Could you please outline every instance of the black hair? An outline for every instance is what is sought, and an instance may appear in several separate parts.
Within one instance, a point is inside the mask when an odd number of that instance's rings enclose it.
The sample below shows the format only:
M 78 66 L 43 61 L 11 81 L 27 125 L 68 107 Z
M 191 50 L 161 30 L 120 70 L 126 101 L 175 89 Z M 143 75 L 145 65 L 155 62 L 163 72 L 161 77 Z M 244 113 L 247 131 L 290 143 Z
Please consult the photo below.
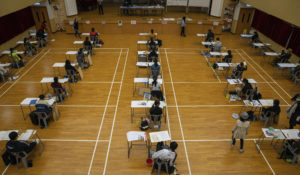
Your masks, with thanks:
M 154 30 L 152 28 L 151 31 L 152 35 L 154 32 Z
M 155 100 L 154 104 L 155 106 L 159 106 L 160 105 L 160 101 L 159 100 Z
M 90 40 L 89 39 L 89 37 L 86 37 L 86 41 Z
M 246 119 L 245 119 L 241 117 L 240 116 L 240 121 L 244 122 L 248 120 Z
M 177 149 L 178 145 L 177 142 L 171 142 L 170 144 L 170 148 L 173 152 Z
M 25 36 L 24 39 L 24 45 L 27 41 L 27 38 Z
M 67 59 L 65 63 L 65 65 L 70 65 L 71 64 L 70 60 Z
M 185 21 L 186 17 L 184 16 L 182 19 Z
M 249 84 L 249 83 L 248 79 L 244 78 L 242 81 L 243 83 L 248 84 Z
M 244 63 L 242 62 L 241 61 L 240 66 L 244 66 Z
M 10 52 L 13 53 L 13 48 L 10 48 Z
M 217 41 L 221 40 L 219 39 L 221 38 L 216 38 Z
M 9 135 L 10 140 L 16 140 L 18 136 L 18 133 L 14 131 L 12 132 L 10 132 Z
M 42 100 L 46 97 L 42 94 L 38 96 L 40 97 L 39 98 Z
M 58 81 L 58 77 L 54 77 L 54 83 L 60 83 Z
M 153 80 L 152 85 L 156 86 L 157 84 L 157 77 L 153 77 Z
M 228 50 L 228 54 L 231 55 L 231 50 Z
M 83 48 L 81 48 L 78 50 L 78 54 L 81 54 L 83 52 Z
M 157 66 L 158 66 L 158 63 L 156 57 L 154 60 L 154 65 Z
M 94 28 L 91 29 L 93 33 L 95 30 Z
M 275 99 L 273 103 L 273 106 L 279 106 L 280 102 L 278 99 Z

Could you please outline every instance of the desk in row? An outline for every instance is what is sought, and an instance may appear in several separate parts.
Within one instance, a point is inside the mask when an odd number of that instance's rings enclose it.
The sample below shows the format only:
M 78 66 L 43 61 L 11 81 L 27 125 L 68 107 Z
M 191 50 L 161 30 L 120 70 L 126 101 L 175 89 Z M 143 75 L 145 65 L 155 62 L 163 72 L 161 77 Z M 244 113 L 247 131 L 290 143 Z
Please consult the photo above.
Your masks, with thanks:
M 157 10 L 158 11 L 159 11 L 161 16 L 163 15 L 164 11 L 165 8 L 162 6 L 120 6 L 120 13 L 121 17 L 123 15 L 139 15 L 143 16 L 148 15 L 155 15 Z M 149 13 L 150 12 L 152 13 Z
M 148 109 L 149 110 L 152 107 L 155 101 L 138 100 L 135 100 L 131 101 L 131 122 L 133 122 L 133 118 L 135 114 L 135 109 L 142 109 L 146 110 L 141 114 L 146 114 Z M 165 118 L 165 123 L 166 121 L 166 107 L 167 105 L 165 101 L 160 101 L 160 106 L 163 110 L 163 115 Z

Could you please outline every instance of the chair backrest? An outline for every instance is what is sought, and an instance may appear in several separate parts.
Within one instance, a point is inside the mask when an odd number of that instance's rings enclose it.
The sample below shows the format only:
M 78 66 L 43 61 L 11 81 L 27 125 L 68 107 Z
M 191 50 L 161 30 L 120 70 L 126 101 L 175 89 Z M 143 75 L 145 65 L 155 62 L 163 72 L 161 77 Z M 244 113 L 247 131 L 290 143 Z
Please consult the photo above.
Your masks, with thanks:
M 264 113 L 264 117 L 274 117 L 275 115 L 276 114 L 272 111 L 268 111 Z
M 29 156 L 28 155 L 25 151 L 22 151 L 18 152 L 10 152 L 16 159 L 20 159 L 21 158 Z
M 252 102 L 253 99 L 255 90 L 253 89 L 248 89 L 246 92 L 246 100 L 251 100 Z
M 70 76 L 75 75 L 75 71 L 71 69 L 67 69 L 66 71 L 68 76 L 69 75 Z
M 35 111 L 34 114 L 35 112 L 35 116 L 36 114 L 39 119 L 41 118 L 44 118 L 48 116 L 46 112 L 39 112 Z
M 159 122 L 161 119 L 161 115 L 149 115 L 151 116 L 151 120 L 154 122 Z

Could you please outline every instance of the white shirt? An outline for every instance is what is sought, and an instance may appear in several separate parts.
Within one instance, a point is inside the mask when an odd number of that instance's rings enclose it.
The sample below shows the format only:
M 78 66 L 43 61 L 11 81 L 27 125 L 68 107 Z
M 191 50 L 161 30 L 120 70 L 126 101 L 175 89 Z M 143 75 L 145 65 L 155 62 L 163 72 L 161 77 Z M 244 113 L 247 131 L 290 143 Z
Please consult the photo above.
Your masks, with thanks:
M 152 86 L 152 91 L 160 91 L 160 85 L 157 81 L 156 86 L 152 84 L 152 85 L 151 88 Z
M 184 20 L 182 20 L 181 27 L 185 27 L 186 25 L 186 24 Z
M 173 160 L 175 159 L 176 153 L 171 151 L 167 149 L 162 149 L 162 150 L 155 152 L 152 156 L 153 159 L 157 159 L 157 158 L 161 160 L 169 160 L 170 162 L 170 166 L 174 165 L 173 164 Z

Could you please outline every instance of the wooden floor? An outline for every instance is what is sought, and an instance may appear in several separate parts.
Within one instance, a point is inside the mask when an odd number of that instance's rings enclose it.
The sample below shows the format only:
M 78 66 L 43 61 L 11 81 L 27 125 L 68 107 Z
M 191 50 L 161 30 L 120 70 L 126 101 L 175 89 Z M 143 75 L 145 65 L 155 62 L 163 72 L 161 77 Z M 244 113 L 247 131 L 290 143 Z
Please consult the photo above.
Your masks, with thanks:
M 145 163 L 147 156 L 146 148 L 140 147 L 134 147 L 129 160 L 127 156 L 127 147 L 126 132 L 138 130 L 138 126 L 130 121 L 130 101 L 139 97 L 132 98 L 133 79 L 136 73 L 136 41 L 142 39 L 137 35 L 103 35 L 104 47 L 100 49 L 95 49 L 96 53 L 93 57 L 94 65 L 84 72 L 84 79 L 72 86 L 74 94 L 58 107 L 62 117 L 56 122 L 51 122 L 48 129 L 41 129 L 31 124 L 30 120 L 23 120 L 19 104 L 25 97 L 37 97 L 41 92 L 39 81 L 44 77 L 53 76 L 52 63 L 65 61 L 65 52 L 73 49 L 74 36 L 63 33 L 57 33 L 52 36 L 55 41 L 33 58 L 27 58 L 30 62 L 17 73 L 21 77 L 15 81 L 0 84 L 0 130 L 33 128 L 38 130 L 39 135 L 45 143 L 45 150 L 41 157 L 37 156 L 33 158 L 33 167 L 26 170 L 18 169 L 14 166 L 6 167 L 1 162 L 0 170 L 6 174 L 43 175 L 54 175 L 110 174 L 135 175 L 150 174 L 151 170 Z M 240 111 L 242 102 L 230 102 L 223 96 L 223 91 L 226 84 L 224 76 L 215 77 L 211 68 L 207 66 L 206 58 L 201 55 L 205 48 L 200 45 L 200 39 L 195 36 L 182 37 L 171 35 L 160 35 L 164 46 L 160 49 L 160 53 L 167 103 L 168 122 L 162 124 L 162 130 L 168 130 L 173 140 L 177 141 L 179 145 L 177 150 L 178 156 L 176 163 L 178 171 L 181 175 L 193 174 L 210 175 L 269 175 L 273 174 L 284 175 L 299 175 L 300 163 L 293 166 L 281 160 L 271 145 L 263 145 L 261 155 L 257 151 L 253 139 L 260 137 L 263 125 L 261 121 L 252 122 L 245 145 L 245 153 L 240 153 L 238 147 L 232 148 L 230 144 L 231 132 L 235 122 L 231 115 Z M 245 78 L 254 78 L 258 83 L 258 88 L 264 99 L 279 99 L 282 106 L 279 124 L 274 127 L 281 128 L 288 126 L 288 122 L 285 111 L 291 102 L 290 98 L 296 93 L 300 93 L 300 88 L 287 79 L 268 64 L 261 65 L 261 56 L 236 35 L 225 33 L 220 36 L 223 45 L 232 50 L 234 55 L 233 62 L 247 61 L 248 69 L 245 73 Z M 134 120 L 139 120 L 140 116 L 136 116 Z

